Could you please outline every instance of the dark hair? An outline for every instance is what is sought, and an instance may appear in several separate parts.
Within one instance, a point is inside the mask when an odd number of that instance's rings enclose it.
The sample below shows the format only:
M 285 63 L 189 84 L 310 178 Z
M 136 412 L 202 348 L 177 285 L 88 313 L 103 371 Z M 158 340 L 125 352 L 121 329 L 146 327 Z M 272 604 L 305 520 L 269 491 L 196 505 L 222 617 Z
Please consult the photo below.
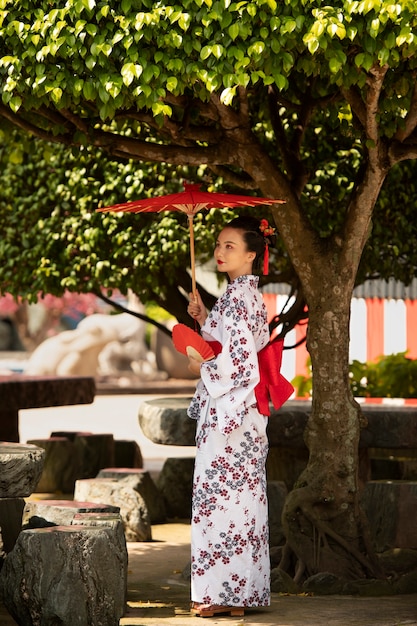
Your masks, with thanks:
M 273 243 L 271 236 L 265 236 L 260 228 L 261 224 L 261 220 L 252 216 L 239 216 L 228 223 L 226 227 L 237 229 L 241 231 L 248 250 L 250 252 L 255 252 L 256 256 L 253 263 L 253 269 L 254 273 L 262 273 L 262 261 L 266 244 L 270 245 Z

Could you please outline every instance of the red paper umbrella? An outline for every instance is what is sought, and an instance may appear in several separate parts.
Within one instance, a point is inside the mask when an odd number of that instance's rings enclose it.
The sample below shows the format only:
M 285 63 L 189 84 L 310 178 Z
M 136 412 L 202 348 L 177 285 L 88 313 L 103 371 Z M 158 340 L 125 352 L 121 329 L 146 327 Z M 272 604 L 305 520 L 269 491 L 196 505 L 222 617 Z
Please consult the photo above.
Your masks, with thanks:
M 98 209 L 101 212 L 159 212 L 171 210 L 183 212 L 188 216 L 190 236 L 190 248 L 192 283 L 192 293 L 196 294 L 195 263 L 193 219 L 195 214 L 203 209 L 222 208 L 232 208 L 281 203 L 286 201 L 278 199 L 263 198 L 222 193 L 215 193 L 200 190 L 200 185 L 185 183 L 183 192 L 148 199 L 144 199 L 118 204 Z

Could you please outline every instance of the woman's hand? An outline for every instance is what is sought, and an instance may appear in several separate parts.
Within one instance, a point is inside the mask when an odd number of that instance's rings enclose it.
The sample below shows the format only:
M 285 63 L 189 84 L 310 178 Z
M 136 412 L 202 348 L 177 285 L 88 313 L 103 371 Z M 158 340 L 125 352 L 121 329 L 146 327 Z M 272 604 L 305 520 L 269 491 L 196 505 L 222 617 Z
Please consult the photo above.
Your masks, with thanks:
M 191 293 L 189 294 L 190 300 L 187 310 L 190 316 L 199 323 L 200 326 L 202 326 L 207 317 L 207 311 L 205 307 L 198 291 L 196 291 L 195 295 Z
M 201 362 L 190 356 L 189 357 L 189 363 L 188 368 L 190 372 L 196 375 L 200 376 L 200 370 Z

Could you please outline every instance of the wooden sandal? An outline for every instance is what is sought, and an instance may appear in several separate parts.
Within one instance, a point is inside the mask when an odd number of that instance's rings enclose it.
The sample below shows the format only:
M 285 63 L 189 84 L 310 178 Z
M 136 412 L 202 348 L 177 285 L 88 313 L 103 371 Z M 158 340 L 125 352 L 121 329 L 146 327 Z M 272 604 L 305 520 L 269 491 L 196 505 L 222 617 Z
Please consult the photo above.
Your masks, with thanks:
M 229 614 L 234 617 L 240 616 L 244 616 L 244 608 L 240 607 L 236 607 L 216 605 L 202 604 L 192 602 L 191 607 L 191 612 L 195 615 L 201 617 L 212 617 L 218 614 Z

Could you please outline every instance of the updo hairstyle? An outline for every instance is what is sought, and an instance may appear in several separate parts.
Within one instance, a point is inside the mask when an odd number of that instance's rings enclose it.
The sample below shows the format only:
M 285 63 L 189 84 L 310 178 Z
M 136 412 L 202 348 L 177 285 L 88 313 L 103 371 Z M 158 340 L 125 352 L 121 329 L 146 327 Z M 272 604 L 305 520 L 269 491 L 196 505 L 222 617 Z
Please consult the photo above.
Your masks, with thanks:
M 256 256 L 253 263 L 253 270 L 254 274 L 258 274 L 262 273 L 262 262 L 266 245 L 270 245 L 273 243 L 271 235 L 265 236 L 263 232 L 260 230 L 261 220 L 252 216 L 239 216 L 228 223 L 226 227 L 228 227 L 240 230 L 249 252 L 255 252 Z

